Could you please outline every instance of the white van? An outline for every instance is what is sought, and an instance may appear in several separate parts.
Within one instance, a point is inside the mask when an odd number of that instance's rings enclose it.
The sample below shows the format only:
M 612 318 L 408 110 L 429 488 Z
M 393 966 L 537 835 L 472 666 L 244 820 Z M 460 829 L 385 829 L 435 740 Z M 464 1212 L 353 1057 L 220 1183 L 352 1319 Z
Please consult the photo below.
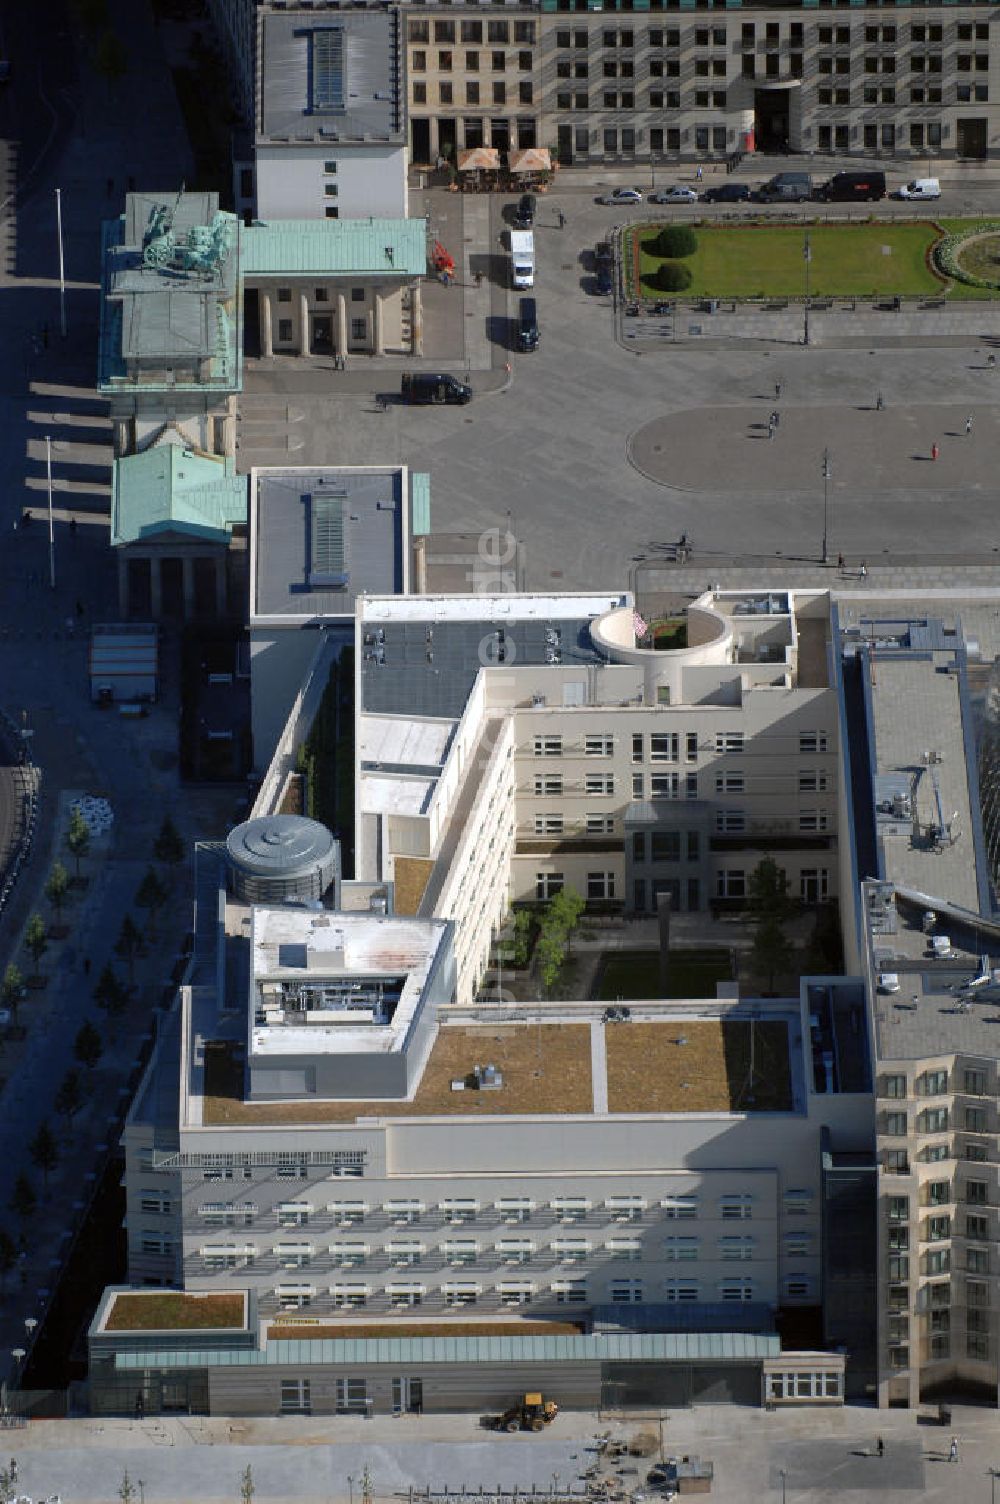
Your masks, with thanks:
M 903 200 L 935 200 L 941 198 L 941 190 L 939 180 L 935 178 L 923 178 L 914 180 L 899 189 L 896 196 Z
M 535 258 L 533 232 L 529 230 L 520 230 L 516 229 L 511 231 L 510 239 L 511 245 L 511 268 L 512 284 L 515 289 L 531 289 L 534 285 Z

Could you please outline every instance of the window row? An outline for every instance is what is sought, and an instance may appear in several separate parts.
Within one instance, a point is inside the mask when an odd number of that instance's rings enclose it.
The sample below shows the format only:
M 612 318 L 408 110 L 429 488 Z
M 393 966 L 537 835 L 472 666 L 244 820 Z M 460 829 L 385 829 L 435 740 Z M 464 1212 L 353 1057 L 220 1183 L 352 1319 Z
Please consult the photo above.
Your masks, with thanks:
M 509 1223 L 523 1223 L 536 1214 L 549 1214 L 562 1222 L 574 1222 L 593 1215 L 606 1215 L 620 1223 L 639 1221 L 647 1212 L 660 1210 L 667 1219 L 696 1217 L 700 1205 L 707 1205 L 694 1195 L 669 1196 L 655 1201 L 642 1196 L 623 1195 L 607 1197 L 597 1202 L 587 1197 L 563 1196 L 541 1201 L 520 1197 L 499 1198 L 488 1204 L 472 1198 L 449 1198 L 431 1204 L 419 1199 L 388 1200 L 376 1206 L 362 1200 L 342 1200 L 326 1203 L 325 1208 L 300 1200 L 279 1203 L 271 1209 L 279 1225 L 296 1226 L 307 1225 L 314 1216 L 325 1214 L 340 1225 L 353 1225 L 380 1214 L 397 1225 L 410 1225 L 435 1215 L 450 1223 L 466 1223 L 491 1214 Z M 253 1220 L 260 1212 L 255 1202 L 235 1203 L 202 1203 L 198 1210 L 204 1220 L 231 1216 L 241 1220 Z M 723 1220 L 751 1218 L 753 1196 L 740 1193 L 723 1194 L 714 1205 Z M 812 1195 L 807 1191 L 788 1191 L 785 1200 L 785 1211 L 806 1210 Z
M 198 1254 L 206 1268 L 244 1267 L 271 1256 L 283 1268 L 301 1268 L 326 1259 L 342 1266 L 361 1266 L 374 1257 L 400 1267 L 413 1267 L 427 1260 L 461 1266 L 495 1259 L 510 1264 L 528 1263 L 540 1256 L 562 1263 L 582 1263 L 604 1255 L 613 1261 L 652 1261 L 658 1251 L 640 1239 L 612 1238 L 599 1245 L 585 1239 L 557 1239 L 540 1246 L 530 1240 L 502 1240 L 485 1247 L 474 1240 L 453 1240 L 432 1247 L 417 1240 L 396 1240 L 375 1248 L 362 1241 L 335 1242 L 322 1249 L 310 1242 L 280 1242 L 271 1249 L 260 1250 L 256 1244 L 226 1244 L 204 1245 Z M 750 1261 L 756 1257 L 756 1243 L 752 1237 L 720 1237 L 712 1248 L 706 1249 L 698 1236 L 665 1239 L 658 1255 L 665 1261 L 699 1261 L 703 1256 L 724 1261 Z M 811 1238 L 805 1234 L 786 1235 L 785 1251 L 805 1255 L 811 1250 Z
M 457 40 L 464 44 L 507 44 L 512 41 L 516 44 L 533 45 L 536 39 L 536 23 L 532 20 L 492 20 L 485 23 L 477 20 L 463 20 L 459 22 L 448 20 L 437 20 L 432 23 L 425 19 L 409 19 L 407 29 L 408 42 L 418 44 L 428 44 L 432 37 L 435 43 L 454 44 Z
M 517 84 L 516 96 L 512 85 L 509 91 L 505 82 L 493 82 L 490 89 L 490 102 L 494 105 L 505 105 L 509 103 L 528 105 L 534 102 L 533 84 L 529 81 L 522 81 Z M 464 85 L 463 103 L 469 107 L 485 103 L 478 81 L 466 81 Z M 453 83 L 441 80 L 436 86 L 438 104 L 449 105 L 456 103 Z M 412 85 L 412 101 L 414 105 L 425 105 L 431 102 L 428 93 L 428 84 L 416 80 Z
M 863 27 L 823 25 L 810 27 L 808 36 L 803 22 L 788 22 L 783 31 L 779 21 L 762 23 L 742 22 L 738 44 L 743 51 L 760 43 L 776 47 L 783 43 L 794 49 L 807 45 L 830 46 L 856 46 L 862 42 L 868 45 L 894 46 L 907 40 L 919 45 L 944 43 L 944 29 L 941 23 L 912 23 L 908 29 L 894 24 L 867 24 Z M 678 48 L 682 47 L 715 48 L 729 47 L 730 39 L 726 26 L 690 28 L 682 35 L 680 28 L 647 27 L 644 42 L 649 48 Z M 615 50 L 630 50 L 636 47 L 636 29 L 592 31 L 584 27 L 555 31 L 555 48 L 583 50 L 593 45 Z M 989 42 L 988 23 L 959 22 L 954 30 L 958 42 Z M 428 41 L 427 34 L 417 40 Z
M 516 54 L 508 54 L 503 51 L 492 51 L 489 55 L 489 67 L 494 72 L 503 72 L 515 62 L 518 69 L 524 72 L 530 72 L 533 65 L 533 55 L 529 52 L 520 52 Z M 480 72 L 482 54 L 477 51 L 466 51 L 461 57 L 461 65 L 466 72 Z M 451 72 L 455 61 L 453 53 L 449 51 L 439 51 L 436 55 L 436 67 L 438 72 Z M 415 51 L 411 54 L 410 63 L 411 73 L 423 73 L 427 71 L 427 53 L 423 51 Z
M 307 1307 L 316 1299 L 330 1300 L 335 1309 L 362 1309 L 371 1304 L 387 1301 L 390 1306 L 401 1308 L 420 1306 L 425 1301 L 435 1301 L 452 1308 L 474 1306 L 482 1300 L 522 1306 L 539 1297 L 546 1303 L 553 1300 L 557 1304 L 585 1304 L 589 1298 L 585 1281 L 555 1281 L 540 1287 L 528 1280 L 502 1281 L 492 1287 L 477 1281 L 451 1281 L 435 1286 L 409 1281 L 390 1282 L 382 1289 L 361 1282 L 332 1284 L 326 1291 L 306 1282 L 287 1282 L 273 1287 L 278 1306 L 287 1309 Z M 697 1280 L 667 1281 L 657 1288 L 641 1280 L 612 1281 L 607 1299 L 613 1304 L 638 1304 L 648 1299 L 674 1303 L 693 1303 L 705 1300 L 728 1302 L 751 1302 L 755 1297 L 755 1282 L 750 1278 L 723 1280 L 707 1287 Z M 783 1293 L 790 1298 L 803 1298 L 812 1292 L 813 1283 L 809 1276 L 791 1276 L 783 1282 Z
M 815 904 L 827 901 L 829 894 L 829 873 L 827 869 L 802 868 L 799 873 L 799 900 L 806 904 Z M 750 875 L 746 869 L 722 869 L 716 872 L 716 897 L 720 899 L 744 899 L 748 896 Z

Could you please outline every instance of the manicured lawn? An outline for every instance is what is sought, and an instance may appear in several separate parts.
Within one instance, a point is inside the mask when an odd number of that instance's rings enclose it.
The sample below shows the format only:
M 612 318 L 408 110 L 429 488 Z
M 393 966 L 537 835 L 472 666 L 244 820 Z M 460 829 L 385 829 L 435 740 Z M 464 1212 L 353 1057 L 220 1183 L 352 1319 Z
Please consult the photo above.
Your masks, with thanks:
M 820 225 L 810 227 L 810 296 L 935 295 L 947 287 L 927 267 L 925 257 L 940 232 L 930 223 L 901 224 L 882 222 L 876 224 Z M 802 297 L 804 293 L 804 231 L 798 226 L 729 227 L 697 225 L 698 250 L 683 262 L 692 271 L 692 283 L 683 297 L 753 298 Z M 655 227 L 639 225 L 630 233 L 638 246 L 641 296 L 660 298 L 667 296 L 647 280 L 662 262 L 645 249 L 655 241 Z
M 623 951 L 606 955 L 598 978 L 597 999 L 603 1001 L 654 999 L 661 996 L 659 978 L 659 957 L 656 951 Z M 723 949 L 678 949 L 671 952 L 667 996 L 677 998 L 715 997 L 715 981 L 731 979 L 730 953 Z

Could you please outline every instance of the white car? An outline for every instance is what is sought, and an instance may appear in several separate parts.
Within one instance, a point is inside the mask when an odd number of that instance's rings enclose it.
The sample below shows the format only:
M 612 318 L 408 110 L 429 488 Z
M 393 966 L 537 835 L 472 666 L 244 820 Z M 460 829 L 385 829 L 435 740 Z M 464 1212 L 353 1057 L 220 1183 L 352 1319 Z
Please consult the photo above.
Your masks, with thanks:
M 878 979 L 878 989 L 879 993 L 889 995 L 896 993 L 900 991 L 900 983 L 898 973 L 886 971 L 879 974 Z
M 637 204 L 643 202 L 643 196 L 640 190 L 633 188 L 616 188 L 609 193 L 599 198 L 598 202 L 605 205 Z
M 923 201 L 936 200 L 941 197 L 941 190 L 939 180 L 934 177 L 914 180 L 898 189 L 895 196 L 899 199 Z
M 657 191 L 650 194 L 648 201 L 653 204 L 694 203 L 698 202 L 698 196 L 695 190 L 684 186 L 677 185 Z

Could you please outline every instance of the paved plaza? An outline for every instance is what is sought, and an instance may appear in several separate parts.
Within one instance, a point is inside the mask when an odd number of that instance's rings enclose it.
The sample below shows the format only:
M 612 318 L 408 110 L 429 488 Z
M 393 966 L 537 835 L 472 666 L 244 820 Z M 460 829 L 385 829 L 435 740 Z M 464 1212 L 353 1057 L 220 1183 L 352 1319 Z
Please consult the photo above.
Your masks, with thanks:
M 714 1465 L 711 1498 L 718 1504 L 828 1504 L 841 1500 L 887 1504 L 973 1504 L 991 1499 L 990 1467 L 1000 1464 L 994 1413 L 955 1407 L 950 1430 L 931 1423 L 931 1416 L 898 1411 L 793 1409 L 770 1414 L 740 1407 L 707 1407 L 689 1411 L 654 1413 L 622 1423 L 616 1416 L 563 1412 L 545 1436 L 495 1436 L 482 1431 L 476 1415 L 228 1421 L 183 1417 L 144 1421 L 39 1422 L 9 1441 L 18 1463 L 20 1486 L 33 1498 L 58 1490 L 65 1504 L 96 1504 L 117 1496 L 125 1469 L 142 1504 L 210 1504 L 239 1498 L 239 1478 L 249 1464 L 257 1500 L 347 1504 L 361 1497 L 363 1471 L 369 1468 L 375 1504 L 430 1490 L 437 1495 L 497 1499 L 497 1495 L 585 1501 L 585 1470 L 593 1463 L 598 1432 L 626 1439 L 641 1430 L 663 1435 L 664 1456 L 696 1456 Z M 628 1457 L 608 1472 L 623 1500 L 663 1497 L 644 1487 L 651 1461 Z M 951 1435 L 959 1441 L 959 1461 L 947 1461 Z M 877 1456 L 877 1437 L 884 1440 L 885 1456 Z

